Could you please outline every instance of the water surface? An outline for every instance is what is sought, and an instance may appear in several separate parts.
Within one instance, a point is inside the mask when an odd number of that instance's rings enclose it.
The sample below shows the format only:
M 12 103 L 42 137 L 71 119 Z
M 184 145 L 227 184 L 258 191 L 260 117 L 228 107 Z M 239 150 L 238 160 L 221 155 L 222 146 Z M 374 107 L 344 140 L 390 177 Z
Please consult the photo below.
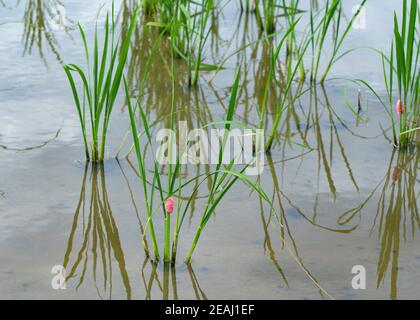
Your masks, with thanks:
M 384 94 L 380 60 L 368 47 L 387 49 L 392 37 L 392 11 L 399 10 L 397 1 L 367 1 L 367 30 L 351 30 L 343 50 L 361 47 L 335 65 L 325 86 L 312 87 L 283 117 L 281 131 L 259 181 L 279 212 L 283 228 L 274 222 L 273 212 L 242 184 L 235 185 L 209 223 L 200 241 L 191 265 L 183 263 L 205 203 L 200 197 L 195 201 L 181 239 L 178 264 L 171 268 L 147 260 L 142 243 L 142 230 L 146 221 L 142 195 L 133 157 L 128 161 L 123 158 L 130 146 L 124 145 L 119 162 L 114 158 L 128 125 L 128 115 L 123 99 L 117 103 L 110 129 L 109 159 L 102 165 L 85 165 L 80 129 L 71 94 L 61 63 L 84 63 L 84 53 L 75 24 L 78 20 L 84 25 L 90 39 L 100 7 L 110 8 L 110 1 L 63 1 L 66 10 L 67 28 L 48 28 L 56 1 L 28 1 L 9 1 L 0 2 L 0 31 L 0 65 L 0 298 L 105 299 L 248 299 L 362 299 L 417 298 L 420 292 L 420 266 L 418 200 L 418 179 L 419 155 L 415 152 L 397 153 L 389 142 L 389 121 L 383 108 L 368 92 L 362 91 L 364 122 L 356 119 L 345 103 L 344 90 L 352 102 L 356 104 L 358 87 L 347 79 L 363 78 Z M 231 1 L 215 21 L 205 55 L 206 63 L 217 64 L 225 57 L 247 44 L 255 43 L 231 58 L 213 79 L 213 72 L 203 73 L 198 89 L 190 89 L 185 83 L 185 65 L 177 63 L 176 105 L 180 108 L 176 120 L 185 120 L 192 129 L 223 118 L 238 65 L 244 67 L 235 118 L 255 126 L 258 120 L 255 107 L 261 101 L 269 60 L 268 42 L 259 41 L 254 15 L 241 14 L 237 1 Z M 171 83 L 167 67 L 171 60 L 163 48 L 153 61 L 143 101 L 149 117 L 159 123 L 155 129 L 167 126 L 171 102 Z M 130 88 L 135 96 L 155 34 L 143 24 L 136 31 L 127 69 Z M 66 264 L 69 278 L 66 290 L 52 290 L 51 267 Z M 363 265 L 367 272 L 367 290 L 352 290 L 353 265 Z M 132 1 L 116 1 L 119 25 L 125 25 Z M 209 168 L 189 166 L 184 174 L 191 176 L 205 172 Z M 270 97 L 269 112 L 275 110 L 277 98 Z M 345 7 L 348 14 L 357 1 L 346 1 Z M 267 127 L 274 120 L 268 116 Z

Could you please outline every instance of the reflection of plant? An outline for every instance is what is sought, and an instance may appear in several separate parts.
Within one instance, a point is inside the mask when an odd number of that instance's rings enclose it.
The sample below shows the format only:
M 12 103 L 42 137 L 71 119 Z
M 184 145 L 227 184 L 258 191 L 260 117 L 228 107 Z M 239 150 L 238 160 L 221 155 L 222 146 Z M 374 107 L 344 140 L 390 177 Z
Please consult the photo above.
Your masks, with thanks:
M 317 156 L 316 163 L 317 187 L 318 189 L 322 173 L 325 174 L 329 189 L 334 199 L 337 197 L 337 189 L 332 169 L 333 165 L 333 161 L 339 161 L 341 157 L 341 166 L 346 169 L 349 183 L 353 186 L 355 191 L 359 192 L 359 186 L 357 182 L 352 168 L 351 163 L 342 140 L 342 132 L 337 128 L 341 127 L 347 132 L 354 136 L 364 139 L 368 138 L 360 135 L 353 131 L 342 117 L 335 111 L 334 106 L 331 102 L 325 86 L 311 85 L 307 94 L 306 91 L 298 95 L 298 98 L 291 98 L 291 103 L 292 107 L 286 109 L 284 119 L 279 131 L 286 141 L 286 143 L 281 144 L 283 156 L 287 151 L 287 147 L 293 144 L 315 152 Z M 304 104 L 308 105 L 308 109 L 301 114 L 293 105 Z M 328 124 L 328 131 L 326 132 L 322 129 L 324 117 Z M 314 207 L 314 216 L 318 208 L 318 199 L 315 200 Z M 334 158 L 335 150 L 339 151 L 339 158 Z M 322 96 L 318 93 L 320 87 Z
M 162 294 L 162 299 L 167 300 L 169 299 L 174 300 L 178 300 L 177 277 L 177 269 L 176 265 L 172 264 L 165 263 L 163 266 L 163 277 L 162 282 L 159 278 L 159 266 L 157 262 L 150 260 L 146 258 L 142 266 L 141 271 L 142 278 L 143 282 L 146 292 L 146 300 L 152 299 L 152 292 L 155 284 L 157 285 L 158 289 Z M 186 265 L 191 282 L 195 297 L 198 300 L 207 300 L 207 297 L 199 285 L 198 280 L 190 263 Z M 148 265 L 151 267 L 150 272 L 147 278 L 146 271 Z M 170 293 L 172 288 L 172 298 Z
M 390 295 L 391 299 L 397 299 L 398 264 L 400 245 L 402 241 L 407 241 L 409 229 L 413 239 L 417 229 L 420 230 L 420 220 L 418 204 L 418 200 L 420 196 L 420 191 L 416 187 L 420 181 L 418 177 L 418 173 L 420 153 L 413 153 L 402 151 L 398 152 L 394 150 L 391 157 L 387 172 L 379 183 L 361 204 L 353 209 L 346 212 L 338 218 L 339 225 L 344 225 L 350 222 L 361 213 L 366 204 L 371 200 L 378 190 L 381 190 L 379 197 L 374 223 L 371 229 L 372 234 L 377 227 L 381 247 L 378 261 L 377 272 L 377 287 L 381 286 L 385 280 L 387 272 L 390 270 L 391 282 L 391 290 Z
M 43 48 L 45 43 L 55 55 L 58 61 L 62 63 L 61 57 L 58 51 L 58 43 L 55 37 L 51 24 L 59 11 L 58 7 L 60 6 L 64 7 L 60 0 L 27 0 L 24 16 L 24 30 L 23 34 L 24 50 L 24 54 L 30 54 L 35 43 L 37 45 L 40 56 L 46 64 L 46 61 Z M 63 25 L 64 30 L 68 31 L 69 28 Z
M 278 215 L 271 210 L 267 216 L 264 212 L 263 202 L 260 200 L 261 217 L 264 231 L 264 251 L 268 253 L 271 260 L 274 266 L 279 273 L 282 280 L 288 287 L 289 285 L 285 273 L 276 257 L 276 253 L 272 243 L 270 232 L 268 225 L 278 222 L 282 249 L 286 248 L 293 257 L 302 271 L 306 274 L 309 279 L 319 290 L 320 296 L 325 297 L 332 298 L 326 290 L 321 285 L 316 278 L 305 265 L 299 253 L 298 246 L 293 236 L 293 231 L 289 224 L 285 208 L 285 204 L 294 209 L 305 221 L 316 227 L 327 231 L 345 234 L 353 231 L 356 227 L 351 227 L 347 229 L 337 229 L 330 227 L 321 225 L 316 222 L 315 218 L 311 220 L 303 211 L 296 206 L 280 187 L 279 176 L 276 170 L 276 166 L 269 154 L 267 160 L 271 175 L 273 184 L 273 193 L 270 199 L 273 204 L 277 204 L 279 211 Z M 306 152 L 299 156 L 283 160 L 284 162 L 302 157 L 308 153 Z M 290 245 L 286 244 L 290 241 Z
M 128 274 L 126 268 L 124 253 L 122 249 L 118 227 L 114 218 L 107 191 L 105 176 L 105 170 L 103 165 L 93 163 L 92 165 L 86 165 L 81 189 L 79 201 L 76 208 L 64 258 L 63 265 L 69 271 L 67 275 L 67 282 L 77 274 L 77 270 L 81 267 L 81 272 L 77 286 L 78 289 L 85 280 L 88 268 L 89 252 L 91 252 L 92 270 L 93 280 L 99 296 L 107 294 L 111 297 L 111 292 L 113 284 L 113 264 L 114 258 L 117 263 L 120 273 L 122 282 L 126 291 L 127 299 L 131 298 L 131 288 Z M 75 250 L 78 228 L 81 235 L 82 242 L 72 265 L 70 263 L 72 254 Z M 102 270 L 103 293 L 101 295 L 99 286 L 100 280 L 98 276 Z M 89 173 L 89 182 L 86 181 Z
M 395 156 L 395 152 L 393 152 L 383 188 L 378 203 L 376 219 L 372 230 L 376 225 L 378 229 L 378 236 L 381 241 L 381 248 L 378 262 L 377 277 L 377 283 L 378 287 L 384 282 L 386 273 L 391 267 L 391 291 L 390 295 L 391 299 L 397 299 L 397 293 L 398 261 L 401 240 L 407 241 L 407 221 L 411 221 L 411 236 L 414 237 L 417 227 L 420 232 L 420 219 L 418 207 L 418 200 L 420 193 L 416 188 L 420 180 L 417 177 L 420 153 L 415 154 L 411 154 L 407 152 L 399 152 L 397 157 L 396 166 L 392 168 Z
M 80 288 L 85 283 L 89 268 L 89 261 L 91 261 L 91 268 L 93 283 L 100 298 L 112 298 L 113 277 L 115 262 L 126 292 L 127 299 L 132 298 L 132 290 L 126 266 L 125 254 L 121 245 L 120 234 L 117 223 L 114 217 L 109 198 L 106 183 L 106 171 L 103 164 L 92 163 L 85 166 L 79 200 L 76 207 L 64 257 L 63 266 L 69 271 L 66 278 L 68 282 L 77 277 L 79 278 L 76 288 Z M 122 176 L 128 188 L 130 199 L 138 220 L 141 242 L 145 249 L 146 256 L 141 269 L 141 274 L 147 299 L 151 299 L 154 282 L 162 293 L 162 299 L 169 299 L 171 288 L 173 293 L 173 299 L 178 299 L 176 269 L 175 265 L 163 264 L 163 281 L 159 281 L 159 267 L 158 263 L 149 259 L 148 254 L 148 246 L 144 236 L 145 229 L 140 217 L 134 194 L 122 165 L 118 162 Z M 191 264 L 186 265 L 195 296 L 198 300 L 207 299 L 199 284 Z M 149 276 L 147 281 L 147 266 L 151 266 Z M 81 243 L 77 252 L 76 243 Z M 80 274 L 77 272 L 81 269 Z

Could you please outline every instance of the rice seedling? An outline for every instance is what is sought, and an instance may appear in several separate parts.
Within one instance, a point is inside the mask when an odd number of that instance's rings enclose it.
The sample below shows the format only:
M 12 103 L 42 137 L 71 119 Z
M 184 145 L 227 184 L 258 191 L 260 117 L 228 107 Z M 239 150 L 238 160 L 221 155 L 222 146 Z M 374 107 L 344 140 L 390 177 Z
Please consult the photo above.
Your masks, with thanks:
M 417 133 L 420 114 L 420 40 L 420 11 L 416 0 L 411 0 L 411 4 L 408 8 L 408 0 L 403 0 L 402 23 L 400 24 L 396 13 L 394 13 L 394 37 L 389 60 L 389 74 L 384 70 L 386 85 L 389 97 L 391 120 L 394 133 L 394 141 L 398 141 L 398 145 L 402 148 L 408 147 L 414 140 Z M 395 112 L 393 112 L 393 99 L 394 69 L 396 78 L 398 99 Z M 399 133 L 398 138 L 395 134 L 397 123 L 399 123 Z M 383 65 L 385 65 L 385 59 L 383 56 Z M 394 116 L 396 113 L 397 119 Z
M 291 6 L 286 5 L 285 0 L 266 0 L 262 1 L 258 0 L 255 0 L 253 4 L 246 2 L 245 7 L 245 11 L 251 11 L 255 12 L 256 20 L 257 24 L 262 32 L 263 31 L 267 34 L 273 34 L 276 30 L 276 25 L 277 19 L 280 15 L 280 10 L 284 10 L 286 12 L 285 16 L 297 13 L 293 10 L 295 5 L 293 0 Z M 243 11 L 244 9 L 243 5 L 241 1 L 241 7 Z
M 79 23 L 79 29 L 84 46 L 87 70 L 83 72 L 82 68 L 74 64 L 68 64 L 64 65 L 64 69 L 68 78 L 77 110 L 82 132 L 86 159 L 98 162 L 104 161 L 105 153 L 107 132 L 112 112 L 119 90 L 129 49 L 131 36 L 136 26 L 139 8 L 136 9 L 132 15 L 130 24 L 126 34 L 120 36 L 125 40 L 115 39 L 114 8 L 113 6 L 111 17 L 107 13 L 104 34 L 104 41 L 101 54 L 100 55 L 97 25 L 94 34 L 93 53 L 89 51 L 85 33 L 81 25 Z M 77 74 L 82 82 L 82 86 L 81 93 L 78 89 L 73 73 Z M 90 124 L 90 137 L 88 128 Z
M 250 12 L 255 10 L 255 1 L 253 0 L 240 0 L 240 4 L 241 10 L 246 12 Z
M 211 30 L 207 26 L 209 20 L 210 14 L 213 8 L 213 0 L 203 0 L 202 10 L 204 11 L 200 16 L 198 23 L 198 30 L 197 35 L 198 39 L 193 39 L 192 44 L 196 43 L 195 48 L 196 52 L 194 62 L 194 74 L 192 80 L 192 85 L 197 85 L 199 78 L 199 73 L 201 68 L 205 68 L 207 69 L 212 66 L 205 66 L 202 62 L 204 47 L 209 36 Z M 194 20 L 191 30 L 195 29 L 196 22 Z M 191 53 L 189 57 L 193 56 Z
M 159 21 L 152 22 L 147 25 L 159 27 L 167 33 L 171 44 L 177 56 L 185 60 L 188 67 L 188 84 L 191 86 L 197 86 L 199 79 L 200 70 L 212 70 L 216 67 L 203 63 L 203 55 L 206 43 L 209 37 L 211 30 L 209 23 L 214 7 L 214 0 L 204 0 L 200 3 L 195 2 L 188 0 L 179 0 L 177 1 L 162 2 L 160 13 L 158 16 Z
M 340 50 L 354 22 L 360 14 L 360 13 L 366 2 L 366 0 L 361 1 L 360 5 L 343 30 L 342 28 L 344 16 L 341 0 L 327 0 L 326 4 L 320 15 L 314 12 L 313 2 L 311 0 L 310 20 L 311 48 L 312 52 L 311 73 L 311 81 L 315 82 L 321 75 L 320 82 L 324 82 L 334 64 L 346 55 L 355 49 L 348 50 L 342 54 Z M 331 31 L 333 34 L 333 39 L 332 51 L 327 58 L 324 49 L 327 36 Z M 326 65 L 324 70 L 321 74 L 321 57 L 326 59 Z M 330 30 L 334 27 L 332 31 Z
M 299 5 L 300 1 L 298 0 L 290 0 L 290 4 L 286 4 L 286 0 L 282 0 L 282 7 L 286 21 L 286 26 L 288 29 L 297 22 L 297 20 L 301 18 L 297 16 L 305 11 L 299 9 Z M 302 37 L 301 42 L 299 45 L 296 33 L 296 28 L 294 28 L 288 44 L 288 54 L 292 54 L 299 55 L 300 47 L 305 41 L 304 37 Z M 304 66 L 303 61 L 301 61 L 299 71 L 300 69 L 300 78 L 303 80 L 306 76 L 306 72 Z
M 387 94 L 387 100 L 385 103 L 379 93 L 370 85 L 365 80 L 357 79 L 356 81 L 366 87 L 371 91 L 384 107 L 390 118 L 393 135 L 393 142 L 394 146 L 404 149 L 414 145 L 419 142 L 420 100 L 420 11 L 416 0 L 410 0 L 410 6 L 408 0 L 403 0 L 402 19 L 401 24 L 395 12 L 394 14 L 394 38 L 392 42 L 389 55 L 379 51 L 382 63 L 385 87 Z
M 292 104 L 294 99 L 290 100 L 290 95 L 292 91 L 292 86 L 296 78 L 297 71 L 301 68 L 304 56 L 312 40 L 308 38 L 301 49 L 298 52 L 296 58 L 291 53 L 287 55 L 286 63 L 283 74 L 283 91 L 277 108 L 275 117 L 271 131 L 267 140 L 265 148 L 266 152 L 270 152 L 281 120 L 282 115 L 286 107 L 288 106 L 287 103 Z M 285 40 L 293 35 L 294 29 L 299 20 L 296 20 L 289 28 L 284 37 L 280 42 L 274 54 L 273 53 L 270 75 L 274 75 L 277 58 Z M 260 119 L 260 129 L 263 126 L 264 110 L 265 101 L 263 107 L 259 115 Z M 298 97 L 300 93 L 296 92 L 294 96 Z M 266 94 L 268 94 L 268 87 L 266 87 Z
M 150 15 L 156 12 L 157 8 L 158 4 L 159 6 L 159 1 L 157 0 L 141 0 L 140 5 L 143 11 L 146 15 Z
M 276 6 L 276 1 L 274 0 L 269 0 L 261 1 L 261 8 L 260 7 L 260 0 L 256 0 L 255 7 L 255 11 L 257 19 L 257 21 L 261 29 L 265 31 L 268 35 L 274 32 L 276 28 L 275 27 L 275 22 L 277 9 Z M 261 15 L 261 11 L 260 9 L 262 9 L 262 13 Z
M 150 127 L 141 102 L 137 101 L 137 107 L 140 112 L 142 127 L 145 129 L 143 133 L 138 133 L 134 109 L 130 101 L 127 83 L 125 82 L 132 136 L 142 185 L 142 190 L 145 200 L 146 213 L 148 218 L 147 225 L 151 239 L 153 251 L 156 259 L 160 258 L 158 243 L 153 216 L 160 211 L 164 218 L 163 235 L 163 258 L 165 262 L 175 262 L 180 233 L 187 213 L 201 185 L 205 182 L 210 182 L 210 192 L 191 246 L 185 261 L 190 261 L 199 240 L 202 232 L 221 201 L 237 181 L 241 181 L 257 192 L 266 202 L 270 201 L 259 185 L 244 174 L 247 166 L 239 170 L 234 170 L 234 160 L 224 167 L 223 162 L 223 156 L 228 137 L 228 132 L 231 128 L 236 104 L 240 76 L 238 72 L 232 91 L 226 119 L 223 121 L 225 133 L 219 146 L 218 161 L 214 170 L 209 173 L 205 173 L 185 181 L 179 173 L 181 168 L 181 154 L 173 158 L 172 154 L 177 150 L 173 150 L 170 142 L 167 151 L 169 159 L 174 159 L 175 163 L 169 162 L 166 171 L 167 178 L 166 190 L 161 177 L 161 165 L 158 160 L 159 156 L 153 160 L 153 169 L 146 171 L 146 156 L 141 147 L 141 137 L 145 137 L 149 146 L 153 146 Z M 174 74 L 174 62 L 172 57 L 172 102 L 169 129 L 174 130 L 174 118 L 176 110 L 174 95 L 175 78 Z M 188 197 L 184 207 L 181 202 L 181 198 L 187 187 L 194 184 L 194 189 Z M 175 223 L 171 229 L 171 216 L 175 214 Z M 148 171 L 152 171 L 151 176 Z M 156 197 L 157 204 L 155 209 Z

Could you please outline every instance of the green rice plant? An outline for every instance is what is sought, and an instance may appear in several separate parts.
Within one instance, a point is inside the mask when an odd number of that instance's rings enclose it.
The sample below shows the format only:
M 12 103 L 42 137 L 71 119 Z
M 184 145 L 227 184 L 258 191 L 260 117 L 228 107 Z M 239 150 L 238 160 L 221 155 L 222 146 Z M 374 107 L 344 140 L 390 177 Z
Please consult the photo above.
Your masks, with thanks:
M 209 25 L 210 18 L 214 9 L 214 0 L 204 0 L 199 3 L 189 0 L 180 0 L 172 2 L 169 18 L 161 19 L 156 25 L 167 30 L 170 41 L 177 55 L 185 60 L 188 66 L 189 80 L 189 85 L 198 85 L 199 76 L 200 70 L 205 70 L 214 69 L 214 66 L 208 65 L 203 63 L 203 54 L 205 46 L 211 32 Z
M 95 29 L 93 48 L 93 52 L 89 51 L 85 33 L 80 23 L 79 28 L 84 46 L 87 70 L 83 72 L 82 68 L 74 64 L 68 64 L 64 65 L 64 69 L 68 78 L 77 110 L 82 132 L 86 158 L 96 162 L 103 162 L 105 154 L 107 132 L 112 112 L 119 90 L 129 49 L 131 36 L 136 26 L 139 8 L 134 11 L 131 20 L 130 25 L 125 35 L 120 35 L 124 40 L 115 40 L 114 7 L 113 5 L 111 20 L 108 13 L 106 19 L 102 52 L 100 54 L 97 25 Z M 78 88 L 73 73 L 76 73 L 80 78 L 82 83 L 81 93 Z M 88 127 L 90 124 L 90 137 Z M 89 137 L 92 141 L 88 141 Z
M 303 59 L 308 48 L 311 42 L 311 38 L 306 40 L 306 41 L 298 51 L 296 57 L 291 54 L 287 55 L 286 63 L 283 74 L 284 79 L 283 90 L 276 112 L 275 117 L 271 131 L 267 140 L 265 148 L 266 152 L 270 152 L 271 149 L 284 111 L 294 100 L 290 101 L 290 96 L 292 92 L 292 86 L 296 78 L 297 71 L 301 68 Z M 289 31 L 287 32 L 285 37 L 279 44 L 273 56 L 273 62 L 272 62 L 270 74 L 274 74 L 275 63 L 285 39 L 291 36 L 295 27 L 299 20 L 296 21 L 289 27 Z M 260 127 L 262 128 L 264 112 L 260 112 Z M 297 91 L 294 96 L 300 96 Z M 264 107 L 265 102 L 263 104 Z
M 392 126 L 394 129 L 394 141 L 398 139 L 398 143 L 401 148 L 405 148 L 413 142 L 418 129 L 420 113 L 420 63 L 420 11 L 418 7 L 417 0 L 411 0 L 410 8 L 408 8 L 408 0 L 403 0 L 402 21 L 400 26 L 396 13 L 394 13 L 394 37 L 389 62 L 390 69 L 387 77 L 385 69 L 384 70 L 386 85 L 389 97 Z M 394 69 L 397 85 L 398 101 L 396 107 L 396 111 L 398 119 L 394 119 L 393 104 L 393 85 Z M 399 136 L 395 137 L 396 125 L 399 121 Z
M 240 0 L 240 6 L 242 11 L 249 12 L 254 11 L 255 9 L 254 4 L 255 6 L 255 1 L 251 0 Z
M 260 7 L 260 0 L 256 0 L 255 7 L 256 17 L 257 15 L 257 21 L 261 29 L 265 31 L 268 34 L 272 34 L 275 30 L 276 11 L 277 11 L 276 1 L 274 0 L 265 0 L 261 1 L 261 8 Z M 260 9 L 262 9 L 262 13 L 261 15 L 261 11 Z
M 332 52 L 326 60 L 327 62 L 325 69 L 321 74 L 320 83 L 324 82 L 333 65 L 347 54 L 353 51 L 354 49 L 349 50 L 343 53 L 340 50 L 354 22 L 359 15 L 367 0 L 362 1 L 357 11 L 353 15 L 343 30 L 342 31 L 343 19 L 343 9 L 341 4 L 341 0 L 327 0 L 325 7 L 322 11 L 320 18 L 318 14 L 314 13 L 313 4 L 311 1 L 310 20 L 310 27 L 312 56 L 311 73 L 311 80 L 315 82 L 317 80 L 320 73 L 320 65 L 321 57 L 324 58 L 326 54 L 323 50 L 327 37 L 333 26 L 333 45 Z
M 155 20 L 153 23 L 149 23 L 149 25 L 153 25 L 162 28 L 169 36 L 171 28 L 171 24 L 181 22 L 183 18 L 182 15 L 181 7 L 185 8 L 189 8 L 191 4 L 194 4 L 195 2 L 188 0 L 148 0 L 154 2 L 153 7 L 153 11 Z
M 204 173 L 187 180 L 180 175 L 181 164 L 180 159 L 181 155 L 176 156 L 176 163 L 169 163 L 167 167 L 167 184 L 161 180 L 161 165 L 155 157 L 152 169 L 146 169 L 146 156 L 141 147 L 141 137 L 145 137 L 147 144 L 153 148 L 153 143 L 150 128 L 146 114 L 139 100 L 137 102 L 137 107 L 140 112 L 141 121 L 144 132 L 138 132 L 134 108 L 130 101 L 127 82 L 125 83 L 132 134 L 142 186 L 142 190 L 145 200 L 146 212 L 148 219 L 146 226 L 149 230 L 149 234 L 152 240 L 152 246 L 156 259 L 160 259 L 159 253 L 158 242 L 155 231 L 154 216 L 160 212 L 164 217 L 163 236 L 164 262 L 175 262 L 179 238 L 186 215 L 201 185 L 205 182 L 210 182 L 210 192 L 195 235 L 186 259 L 189 263 L 204 228 L 222 200 L 237 181 L 241 181 L 257 192 L 262 199 L 270 203 L 269 199 L 260 186 L 243 173 L 248 166 L 245 166 L 239 170 L 234 169 L 234 158 L 228 165 L 223 165 L 223 156 L 228 137 L 228 132 L 231 128 L 236 104 L 240 77 L 238 72 L 232 91 L 226 119 L 218 124 L 224 124 L 225 133 L 219 146 L 218 161 L 213 171 Z M 174 118 L 176 110 L 174 96 L 174 63 L 172 59 L 172 103 L 169 129 L 174 130 Z M 173 197 L 179 200 L 174 207 L 175 223 L 171 229 L 172 212 L 168 212 L 165 206 L 169 200 L 174 201 Z M 192 185 L 194 189 L 191 194 L 185 197 L 185 189 Z M 170 146 L 168 150 L 169 159 L 174 151 Z M 182 196 L 187 199 L 185 206 L 181 201 Z M 205 127 L 211 126 L 216 123 L 209 123 Z
M 213 0 L 203 0 L 202 10 L 204 10 L 200 16 L 198 23 L 198 27 L 197 38 L 192 41 L 196 49 L 195 50 L 196 52 L 194 62 L 194 75 L 192 79 L 192 85 L 198 85 L 199 75 L 200 69 L 204 66 L 202 62 L 203 53 L 205 45 L 211 30 L 207 26 L 209 20 L 210 14 L 213 8 Z M 191 29 L 194 30 L 194 28 Z
M 369 89 L 376 97 L 384 107 L 390 117 L 393 136 L 393 140 L 394 146 L 403 149 L 415 144 L 419 136 L 420 104 L 420 10 L 416 0 L 411 0 L 410 7 L 407 0 L 403 0 L 402 21 L 400 25 L 396 12 L 394 15 L 394 38 L 392 42 L 389 55 L 379 51 L 382 63 L 385 86 L 387 93 L 387 102 L 384 102 L 379 93 L 370 85 L 365 80 L 357 79 L 356 81 Z
M 337 55 L 342 44 L 351 27 L 353 22 L 360 12 L 366 1 L 363 0 L 359 8 L 352 18 L 342 35 L 340 37 L 340 25 L 342 10 L 340 0 L 327 0 L 326 6 L 324 10 L 324 15 L 316 26 L 313 12 L 311 9 L 310 28 L 311 32 L 304 35 L 299 44 L 295 39 L 295 25 L 300 20 L 289 20 L 289 29 L 291 29 L 288 41 L 288 52 L 284 74 L 284 85 L 283 94 L 280 100 L 276 113 L 272 128 L 267 140 L 265 148 L 267 153 L 271 150 L 284 111 L 288 106 L 293 104 L 294 99 L 289 100 L 292 92 L 292 86 L 296 78 L 297 71 L 301 69 L 301 80 L 304 76 L 303 63 L 303 59 L 310 45 L 312 49 L 312 69 L 311 80 L 314 81 L 318 73 L 322 51 L 330 26 L 335 15 L 338 15 L 336 23 L 336 34 L 334 42 L 333 51 L 320 82 L 324 82 L 329 71 L 334 63 L 346 54 Z M 264 114 L 260 112 L 260 128 L 262 126 Z M 297 10 L 297 1 L 291 5 L 292 9 Z M 299 92 L 295 92 L 295 97 L 299 96 Z M 277 51 L 276 57 L 278 56 L 279 48 Z M 284 44 L 280 41 L 280 45 Z
M 286 4 L 286 0 L 282 0 L 282 7 L 286 21 L 286 28 L 288 29 L 300 19 L 299 14 L 304 13 L 304 11 L 299 8 L 300 0 L 291 0 Z M 304 36 L 301 40 L 301 44 L 299 44 L 296 34 L 296 28 L 294 28 L 291 35 L 288 46 L 288 53 L 291 54 L 299 55 L 300 45 L 305 42 Z M 301 61 L 299 69 L 300 73 L 300 78 L 303 79 L 306 77 L 306 73 L 303 61 Z
M 159 1 L 157 0 L 141 0 L 141 2 L 140 4 L 143 11 L 146 15 L 150 15 L 156 12 L 157 8 L 158 4 L 159 6 Z
M 199 225 L 196 231 L 185 262 L 189 263 L 199 240 L 202 232 L 215 211 L 217 207 L 223 198 L 236 182 L 240 180 L 254 190 L 266 201 L 270 204 L 270 200 L 259 185 L 248 177 L 244 175 L 247 165 L 239 171 L 233 171 L 234 159 L 228 164 L 226 168 L 222 168 L 223 155 L 228 137 L 228 132 L 231 128 L 235 109 L 240 78 L 240 70 L 239 70 L 236 77 L 232 90 L 224 127 L 225 131 L 219 149 L 218 158 L 218 162 L 215 169 L 211 174 L 211 183 L 209 195 L 207 199 L 206 204 L 201 217 Z M 201 180 L 200 184 L 210 178 L 210 175 Z M 183 212 L 181 223 L 182 224 L 186 211 Z M 191 199 L 191 197 L 186 206 L 186 209 L 188 209 Z M 228 179 L 230 176 L 232 179 Z
M 161 28 L 167 32 L 172 46 L 177 55 L 186 61 L 188 68 L 188 85 L 195 86 L 198 84 L 200 71 L 214 69 L 216 67 L 203 63 L 203 54 L 205 46 L 211 32 L 209 25 L 210 18 L 214 7 L 214 0 L 204 0 L 199 3 L 188 0 L 180 0 L 176 1 L 171 1 L 167 3 L 163 1 L 160 14 L 157 21 L 149 24 Z
M 253 6 L 246 3 L 246 11 L 250 11 L 251 7 L 254 12 L 255 12 L 257 23 L 261 31 L 263 31 L 269 35 L 273 34 L 276 30 L 276 23 L 277 19 L 283 15 L 286 19 L 289 24 L 293 23 L 293 18 L 297 13 L 301 13 L 304 11 L 299 10 L 298 7 L 299 0 L 291 0 L 289 5 L 285 0 L 256 0 Z M 241 5 L 243 9 L 243 5 L 241 1 Z M 282 10 L 283 14 L 279 11 Z

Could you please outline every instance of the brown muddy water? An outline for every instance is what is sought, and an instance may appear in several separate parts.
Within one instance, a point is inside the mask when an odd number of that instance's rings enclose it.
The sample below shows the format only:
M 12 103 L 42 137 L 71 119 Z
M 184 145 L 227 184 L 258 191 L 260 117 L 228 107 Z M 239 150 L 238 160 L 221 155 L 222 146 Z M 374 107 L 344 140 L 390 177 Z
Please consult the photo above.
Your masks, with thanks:
M 124 145 L 119 161 L 113 160 L 128 126 L 128 112 L 122 99 L 115 109 L 109 135 L 109 159 L 101 166 L 84 165 L 82 140 L 75 108 L 61 62 L 83 64 L 83 50 L 75 23 L 80 20 L 91 38 L 99 8 L 110 5 L 109 1 L 64 1 L 67 29 L 53 27 L 50 15 L 59 1 L 20 1 L 4 0 L 0 5 L 0 299 L 49 299 L 323 299 L 384 299 L 395 298 L 416 299 L 420 297 L 419 186 L 418 182 L 419 154 L 414 151 L 399 154 L 390 143 L 389 119 L 376 99 L 362 89 L 364 122 L 356 119 L 345 103 L 344 91 L 352 103 L 356 104 L 358 87 L 346 79 L 363 78 L 384 94 L 380 58 L 364 46 L 387 49 L 392 37 L 392 12 L 399 9 L 398 1 L 367 0 L 367 30 L 351 30 L 343 51 L 355 47 L 362 47 L 335 65 L 325 86 L 312 88 L 283 114 L 281 131 L 259 181 L 281 215 L 283 229 L 276 224 L 269 208 L 242 184 L 237 184 L 226 197 L 203 233 L 190 266 L 183 263 L 204 206 L 205 188 L 200 191 L 181 236 L 178 264 L 166 268 L 147 259 L 141 241 L 145 220 L 140 182 L 132 165 L 136 158 L 123 159 L 130 145 Z M 267 43 L 257 42 L 258 30 L 253 15 L 241 15 L 237 1 L 230 1 L 214 21 L 205 54 L 206 63 L 215 64 L 245 44 L 256 42 L 228 60 L 223 69 L 213 79 L 213 72 L 202 73 L 198 89 L 189 89 L 184 80 L 185 69 L 181 63 L 177 64 L 176 105 L 181 107 L 176 120 L 186 120 L 191 128 L 224 118 L 237 65 L 242 65 L 243 73 L 235 118 L 254 126 L 258 120 L 255 107 L 261 99 L 270 59 Z M 150 118 L 157 121 L 159 127 L 167 126 L 171 102 L 171 83 L 168 71 L 169 60 L 163 51 L 154 58 L 143 101 Z M 153 41 L 153 33 L 142 25 L 136 31 L 127 69 L 129 84 L 134 94 Z M 65 290 L 54 290 L 51 285 L 53 265 L 67 265 L 68 282 Z M 352 285 L 352 267 L 359 264 L 366 268 L 367 290 L 353 290 Z M 126 24 L 131 1 L 116 1 L 119 25 Z M 209 168 L 190 165 L 184 175 L 192 176 L 205 172 Z M 345 7 L 349 14 L 356 1 L 345 1 Z M 277 101 L 274 96 L 268 103 L 272 113 Z

